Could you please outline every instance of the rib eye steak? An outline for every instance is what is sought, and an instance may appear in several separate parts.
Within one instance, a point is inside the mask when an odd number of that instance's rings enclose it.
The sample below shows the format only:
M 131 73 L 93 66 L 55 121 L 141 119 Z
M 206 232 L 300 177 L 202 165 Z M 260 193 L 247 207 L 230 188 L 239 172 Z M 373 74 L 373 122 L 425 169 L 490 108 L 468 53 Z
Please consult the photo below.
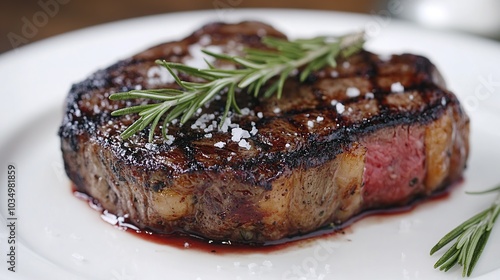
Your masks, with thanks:
M 383 57 L 364 51 L 339 62 L 337 68 L 327 67 L 313 73 L 302 83 L 292 76 L 285 83 L 282 98 L 259 99 L 244 93 L 237 94 L 242 113 L 233 115 L 220 125 L 225 102 L 223 93 L 182 126 L 174 121 L 169 124 L 167 138 L 162 138 L 158 132 L 152 142 L 148 142 L 147 129 L 123 141 L 119 134 L 137 119 L 136 114 L 112 118 L 110 114 L 113 110 L 150 101 L 141 99 L 125 101 L 109 101 L 109 94 L 136 89 L 178 87 L 170 74 L 153 63 L 157 59 L 196 65 L 200 62 L 200 48 L 227 53 L 239 53 L 243 47 L 263 48 L 260 38 L 264 35 L 285 38 L 284 34 L 265 24 L 257 22 L 243 22 L 233 24 L 219 23 L 208 24 L 184 39 L 158 45 L 95 73 L 85 80 L 72 86 L 67 99 L 65 115 L 59 131 L 66 171 L 78 191 L 89 194 L 111 213 L 128 216 L 131 222 L 141 228 L 161 233 L 185 232 L 211 239 L 259 243 L 307 233 L 331 223 L 340 225 L 365 210 L 404 206 L 419 197 L 426 197 L 446 187 L 461 177 L 468 155 L 469 120 L 454 94 L 447 90 L 440 74 L 429 60 L 422 56 L 405 54 Z M 214 61 L 220 67 L 233 67 L 225 62 Z M 188 80 L 193 78 L 180 74 L 182 79 Z

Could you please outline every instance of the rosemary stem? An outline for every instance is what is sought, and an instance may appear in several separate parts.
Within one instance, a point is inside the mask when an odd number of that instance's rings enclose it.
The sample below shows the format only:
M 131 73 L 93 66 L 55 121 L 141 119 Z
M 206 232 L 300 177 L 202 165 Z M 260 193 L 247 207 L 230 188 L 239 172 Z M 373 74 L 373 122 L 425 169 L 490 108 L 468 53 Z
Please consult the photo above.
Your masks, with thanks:
M 318 70 L 327 65 L 336 66 L 335 60 L 338 56 L 347 57 L 354 54 L 362 49 L 364 33 L 360 32 L 336 38 L 330 37 L 320 37 L 304 40 L 287 41 L 280 38 L 265 37 L 262 43 L 272 50 L 255 50 L 249 49 L 243 56 L 234 56 L 204 52 L 216 59 L 225 59 L 231 61 L 238 66 L 235 70 L 219 69 L 207 62 L 209 69 L 202 69 L 158 59 L 157 64 L 167 69 L 182 89 L 171 89 L 139 90 L 112 94 L 109 99 L 120 100 L 142 98 L 165 102 L 164 106 L 150 105 L 135 106 L 128 109 L 120 109 L 113 112 L 114 117 L 132 113 L 139 113 L 140 118 L 120 135 L 125 139 L 142 130 L 151 123 L 149 141 L 152 141 L 154 130 L 164 114 L 164 123 L 180 116 L 180 125 L 184 124 L 205 104 L 220 93 L 227 95 L 226 104 L 220 120 L 224 121 L 231 107 L 237 112 L 239 112 L 235 94 L 245 90 L 256 97 L 261 96 L 266 98 L 275 94 L 280 98 L 287 78 L 297 70 L 301 70 L 300 81 L 304 81 L 312 72 Z M 203 82 L 182 81 L 177 74 L 177 70 L 193 77 L 202 78 Z M 271 80 L 274 76 L 277 80 Z
M 462 276 L 470 276 L 474 268 L 484 249 L 496 220 L 500 213 L 500 191 L 490 206 L 490 207 L 475 215 L 458 226 L 442 238 L 431 250 L 431 255 L 438 251 L 450 242 L 455 241 L 450 248 L 435 264 L 435 268 L 439 268 L 446 271 L 457 264 L 463 266 Z M 500 188 L 497 187 L 486 191 L 478 192 L 474 192 L 471 194 L 482 194 L 500 190 Z
M 488 232 L 493 226 L 495 221 L 499 215 L 500 213 L 500 191 L 497 196 L 492 205 L 493 209 L 492 213 L 492 217 L 489 221 L 487 228 Z

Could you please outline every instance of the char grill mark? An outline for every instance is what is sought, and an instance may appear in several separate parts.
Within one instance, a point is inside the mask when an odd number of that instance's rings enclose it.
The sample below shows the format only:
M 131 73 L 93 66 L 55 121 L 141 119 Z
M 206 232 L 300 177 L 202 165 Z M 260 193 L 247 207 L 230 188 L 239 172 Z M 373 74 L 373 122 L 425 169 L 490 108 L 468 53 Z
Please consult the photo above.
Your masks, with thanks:
M 429 60 L 412 54 L 394 55 L 385 60 L 374 54 L 364 51 L 345 60 L 340 60 L 336 68 L 327 67 L 310 75 L 304 84 L 293 77 L 286 81 L 283 98 L 257 99 L 244 92 L 238 94 L 238 104 L 253 111 L 250 115 L 233 116 L 232 121 L 249 132 L 254 125 L 258 132 L 247 139 L 252 147 L 247 150 L 231 140 L 231 132 L 211 131 L 211 137 L 201 128 L 192 128 L 199 115 L 182 126 L 171 124 L 167 133 L 175 138 L 169 145 L 157 132 L 152 143 L 147 142 L 148 129 L 123 141 L 118 135 L 136 120 L 137 116 L 110 117 L 112 110 L 143 103 L 148 100 L 110 101 L 108 97 L 111 93 L 139 88 L 177 87 L 170 78 L 151 83 L 148 73 L 157 58 L 180 62 L 190 59 L 192 47 L 207 40 L 225 50 L 238 52 L 243 45 L 263 49 L 260 39 L 263 33 L 285 38 L 283 34 L 264 24 L 255 22 L 245 22 L 236 24 L 209 24 L 182 40 L 156 46 L 98 72 L 71 88 L 63 121 L 59 131 L 66 170 L 78 190 L 89 194 L 111 212 L 120 215 L 127 214 L 138 227 L 165 233 L 180 231 L 220 240 L 227 239 L 243 242 L 264 242 L 308 232 L 330 223 L 341 224 L 366 209 L 404 205 L 417 197 L 426 196 L 445 187 L 460 177 L 468 155 L 468 119 L 454 95 L 446 90 L 442 78 Z M 214 100 L 200 114 L 214 114 L 217 121 L 225 102 L 223 95 L 220 100 Z M 393 85 L 399 83 L 403 87 L 405 92 L 393 92 Z M 226 143 L 222 149 L 213 145 L 220 141 Z M 382 150 L 394 149 L 394 153 L 378 154 Z M 385 180 L 390 182 L 385 189 L 379 182 Z M 408 158 L 398 159 L 399 154 L 409 154 Z M 386 166 L 377 166 L 377 162 L 385 162 Z M 346 92 L 349 87 L 353 88 L 350 95 Z M 183 79 L 193 79 L 184 75 Z

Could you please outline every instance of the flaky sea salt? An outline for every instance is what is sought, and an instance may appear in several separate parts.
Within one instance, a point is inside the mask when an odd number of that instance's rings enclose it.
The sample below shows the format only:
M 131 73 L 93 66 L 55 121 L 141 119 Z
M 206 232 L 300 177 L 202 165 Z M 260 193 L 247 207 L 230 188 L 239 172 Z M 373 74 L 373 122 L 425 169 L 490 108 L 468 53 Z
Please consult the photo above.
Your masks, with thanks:
M 318 122 L 322 122 L 324 119 L 325 118 L 321 116 L 317 116 L 316 121 Z
M 213 114 L 202 114 L 191 126 L 192 129 L 202 129 L 206 132 L 211 132 L 209 130 L 205 130 L 207 127 L 207 125 L 215 119 L 215 115 Z M 213 129 L 213 126 L 212 127 Z
M 338 103 L 334 106 L 336 107 L 336 111 L 340 114 L 341 114 L 345 111 L 345 107 L 342 103 Z
M 245 116 L 250 114 L 251 112 L 252 111 L 248 108 L 242 108 L 240 111 L 241 115 Z
M 176 138 L 172 135 L 165 135 L 165 143 L 168 145 L 172 145 L 175 139 Z
M 331 105 L 333 106 L 337 106 L 335 105 L 339 102 L 337 100 L 333 99 L 332 101 L 331 99 Z
M 209 45 L 212 41 L 210 36 L 211 35 L 205 34 L 201 36 L 199 40 L 199 44 L 200 44 L 204 46 L 205 46 Z
M 227 143 L 221 141 L 214 144 L 214 146 L 218 148 L 223 148 L 226 144 Z
M 175 82 L 174 78 L 171 74 L 166 68 L 158 66 L 153 66 L 148 69 L 147 74 L 147 81 L 148 85 L 153 86 L 161 85 Z
M 233 128 L 231 131 L 232 136 L 231 140 L 235 142 L 240 142 L 241 139 L 248 138 L 250 137 L 250 135 L 248 131 L 238 127 L 237 128 Z
M 368 99 L 373 99 L 374 98 L 374 94 L 372 92 L 368 92 L 365 94 L 365 98 Z
M 356 97 L 360 95 L 360 90 L 358 88 L 354 87 L 348 87 L 346 90 L 346 95 L 351 98 Z
M 313 128 L 314 126 L 314 122 L 310 120 L 307 122 L 307 124 L 309 128 Z
M 239 141 L 238 146 L 243 148 L 247 148 L 245 149 L 250 150 L 251 146 L 250 143 L 243 139 Z
M 228 132 L 229 128 L 234 128 L 239 127 L 239 124 L 235 123 L 232 123 L 232 116 L 231 111 L 224 120 L 224 121 L 221 126 L 216 126 L 219 127 L 219 131 L 226 133 Z
M 391 92 L 400 93 L 404 92 L 404 87 L 400 82 L 396 82 L 391 85 Z
M 254 136 L 258 133 L 258 129 L 254 126 L 252 126 L 252 128 L 250 132 L 251 135 Z
M 181 48 L 183 47 L 178 46 L 174 46 L 172 50 L 174 54 L 178 55 L 182 54 L 183 49 Z

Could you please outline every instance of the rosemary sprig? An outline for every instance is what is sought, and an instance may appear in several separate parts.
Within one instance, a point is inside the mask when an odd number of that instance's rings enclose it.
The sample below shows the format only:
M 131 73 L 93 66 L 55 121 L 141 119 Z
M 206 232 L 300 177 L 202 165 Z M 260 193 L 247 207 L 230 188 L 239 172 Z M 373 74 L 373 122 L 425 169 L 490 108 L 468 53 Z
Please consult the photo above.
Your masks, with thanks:
M 455 240 L 454 244 L 447 250 L 435 264 L 434 267 L 442 270 L 447 271 L 457 264 L 463 266 L 462 277 L 470 276 L 477 262 L 480 257 L 487 242 L 494 224 L 500 213 L 500 192 L 495 200 L 489 208 L 479 213 L 465 221 L 443 237 L 430 251 L 431 255 L 439 250 L 449 243 Z M 480 194 L 500 191 L 500 186 L 481 192 L 468 192 L 472 194 Z
M 153 139 L 155 129 L 163 116 L 162 134 L 166 139 L 166 127 L 168 123 L 179 117 L 181 125 L 191 118 L 196 111 L 218 94 L 227 93 L 226 103 L 221 123 L 223 123 L 231 107 L 237 112 L 240 112 L 236 101 L 236 93 L 245 90 L 256 97 L 260 95 L 267 97 L 277 94 L 277 98 L 281 97 L 285 80 L 297 70 L 301 69 L 299 78 L 302 83 L 313 71 L 318 70 L 328 65 L 336 67 L 336 58 L 350 56 L 359 51 L 364 43 L 364 32 L 350 34 L 336 38 L 324 37 L 318 37 L 306 40 L 302 39 L 290 41 L 271 37 L 266 37 L 261 40 L 270 50 L 247 49 L 243 56 L 232 56 L 203 51 L 208 55 L 218 59 L 229 60 L 240 67 L 234 70 L 218 69 L 207 62 L 208 69 L 200 69 L 181 64 L 159 60 L 155 62 L 169 71 L 181 89 L 134 90 L 127 92 L 114 93 L 109 98 L 113 100 L 119 100 L 143 98 L 162 102 L 123 108 L 112 112 L 112 116 L 118 116 L 137 113 L 140 117 L 122 133 L 121 137 L 125 139 L 144 129 L 151 124 L 149 135 L 149 142 Z M 194 77 L 202 78 L 205 82 L 197 82 L 181 81 L 176 71 L 185 73 Z M 262 87 L 266 87 L 265 91 L 261 91 Z M 271 81 L 275 77 L 279 78 Z

